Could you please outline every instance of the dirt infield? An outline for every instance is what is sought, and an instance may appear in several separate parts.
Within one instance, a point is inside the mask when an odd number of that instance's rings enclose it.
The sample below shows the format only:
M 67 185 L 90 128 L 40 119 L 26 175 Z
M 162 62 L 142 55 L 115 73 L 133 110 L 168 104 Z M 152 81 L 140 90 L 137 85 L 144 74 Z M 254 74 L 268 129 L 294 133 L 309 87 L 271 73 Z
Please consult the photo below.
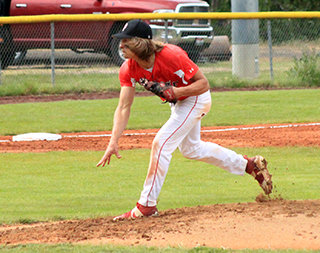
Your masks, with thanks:
M 246 248 L 255 249 L 261 248 L 266 249 L 309 249 L 320 250 L 320 195 L 318 200 L 307 200 L 287 201 L 272 195 L 268 198 L 262 194 L 256 197 L 256 202 L 248 203 L 219 204 L 208 206 L 187 207 L 179 209 L 160 210 L 160 216 L 135 220 L 128 220 L 117 222 L 112 222 L 112 217 L 36 224 L 30 225 L 9 226 L 3 225 L 0 229 L 0 244 L 51 243 L 83 243 L 98 244 L 111 243 L 125 245 L 173 246 L 190 248 L 200 246 L 222 248 L 242 249 Z M 319 147 L 320 139 L 320 123 L 312 124 L 289 124 L 279 125 L 245 126 L 202 128 L 202 139 L 206 141 L 212 141 L 226 147 L 303 146 L 314 146 Z M 0 153 L 17 152 L 42 152 L 72 150 L 104 150 L 109 139 L 110 132 L 96 132 L 90 133 L 62 134 L 62 139 L 55 141 L 12 142 L 12 136 L 0 136 Z M 120 142 L 120 149 L 149 148 L 157 129 L 126 131 Z
M 203 141 L 210 141 L 226 147 L 261 147 L 272 146 L 276 147 L 295 146 L 319 146 L 320 142 L 320 123 L 310 123 L 306 124 L 260 125 L 233 126 L 223 127 L 203 127 L 201 133 Z M 16 142 L 11 141 L 13 136 L 0 136 L 0 153 L 9 152 L 41 152 L 56 151 L 75 150 L 79 151 L 88 150 L 105 150 L 107 144 L 110 138 L 111 132 L 88 132 L 61 134 L 62 139 L 55 141 L 40 141 L 34 142 L 30 141 Z M 144 130 L 126 130 L 123 137 L 119 140 L 119 147 L 124 150 L 138 148 L 150 148 L 153 139 L 158 129 L 148 129 Z

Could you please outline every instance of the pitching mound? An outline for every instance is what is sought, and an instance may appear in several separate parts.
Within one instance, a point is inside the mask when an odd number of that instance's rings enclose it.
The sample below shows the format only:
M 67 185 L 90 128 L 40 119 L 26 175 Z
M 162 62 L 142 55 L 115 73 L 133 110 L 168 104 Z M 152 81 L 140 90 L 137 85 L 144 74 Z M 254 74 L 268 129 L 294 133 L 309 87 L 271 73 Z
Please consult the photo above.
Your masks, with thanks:
M 320 200 L 291 201 L 266 199 L 262 202 L 230 204 L 192 207 L 188 207 L 172 210 L 160 211 L 160 216 L 134 220 L 112 221 L 112 217 L 39 224 L 0 228 L 0 244 L 52 243 L 80 243 L 101 244 L 108 243 L 126 245 L 171 246 L 192 248 L 198 246 L 221 248 L 242 249 L 246 248 L 255 249 L 261 248 L 266 249 L 320 249 Z

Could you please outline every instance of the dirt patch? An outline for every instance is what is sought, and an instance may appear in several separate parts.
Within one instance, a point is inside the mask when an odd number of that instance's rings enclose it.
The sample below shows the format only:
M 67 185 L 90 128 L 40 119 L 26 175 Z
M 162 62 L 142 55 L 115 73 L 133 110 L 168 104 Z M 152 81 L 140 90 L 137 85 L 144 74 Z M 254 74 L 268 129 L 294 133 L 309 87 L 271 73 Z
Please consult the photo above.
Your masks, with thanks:
M 160 216 L 135 220 L 128 220 L 113 222 L 111 217 L 30 225 L 1 228 L 0 233 L 0 244 L 55 243 L 76 243 L 103 244 L 108 243 L 126 245 L 170 246 L 191 248 L 201 246 L 220 248 L 242 249 L 246 248 L 255 249 L 261 248 L 266 249 L 320 249 L 320 200 L 289 201 L 268 199 L 270 200 L 260 203 L 245 203 L 190 207 L 160 211 Z
M 67 100 L 86 100 L 105 99 L 109 99 L 119 97 L 119 92 L 101 92 L 93 93 L 95 92 L 91 93 L 85 93 L 67 94 L 45 95 L 34 95 L 8 96 L 4 96 L 0 97 L 0 104 L 7 104 L 26 103 L 49 102 L 53 102 Z M 136 93 L 136 96 L 151 96 L 150 92 L 138 92 L 140 93 Z
M 254 203 L 219 204 L 207 206 L 187 207 L 169 210 L 160 210 L 160 216 L 135 220 L 128 220 L 113 222 L 111 217 L 107 217 L 92 219 L 12 226 L 3 225 L 0 229 L 0 244 L 55 243 L 81 243 L 100 244 L 109 243 L 125 245 L 171 246 L 192 248 L 199 246 L 222 248 L 242 249 L 246 248 L 255 249 L 320 249 L 320 200 L 287 201 L 271 194 L 270 198 L 260 194 Z M 202 128 L 202 140 L 211 141 L 226 147 L 254 147 L 275 146 L 279 147 L 292 146 L 314 146 L 319 147 L 320 139 L 320 123 L 305 124 L 263 125 L 224 127 L 208 127 Z M 0 136 L 0 153 L 15 152 L 42 152 L 72 150 L 104 150 L 110 138 L 110 132 L 96 132 L 90 133 L 62 134 L 63 139 L 55 141 L 12 142 L 12 136 Z M 157 129 L 126 131 L 120 142 L 120 149 L 149 148 Z
M 276 147 L 295 146 L 319 146 L 320 142 L 320 123 L 309 123 L 307 124 L 293 124 L 271 125 L 256 125 L 217 127 L 203 127 L 201 133 L 203 141 L 210 141 L 226 147 L 261 147 L 272 146 Z M 79 151 L 88 150 L 93 150 L 97 151 L 105 149 L 110 138 L 111 132 L 107 131 L 104 132 L 88 132 L 61 134 L 62 139 L 55 141 L 22 141 L 16 142 L 12 141 L 12 136 L 0 136 L 0 153 L 17 152 L 43 152 L 56 151 L 75 150 Z M 122 150 L 138 148 L 150 148 L 153 138 L 159 129 L 145 129 L 143 130 L 129 130 L 125 131 L 124 136 L 119 140 L 119 145 Z
M 101 92 L 79 93 L 65 94 L 43 95 L 31 95 L 9 96 L 0 96 L 0 104 L 6 104 L 25 103 L 46 102 L 50 102 L 66 100 L 85 100 L 104 99 L 119 98 L 119 92 L 115 91 L 108 91 L 106 92 Z M 275 90 L 302 89 L 300 88 L 276 88 L 272 87 L 266 88 L 263 87 L 259 88 L 255 87 L 249 88 L 225 88 L 211 88 L 210 91 L 213 92 L 239 91 L 248 91 L 271 90 Z M 140 91 L 135 93 L 135 97 L 149 96 L 153 96 L 152 92 L 146 91 Z M 320 88 L 316 87 L 308 88 L 309 89 L 320 89 Z M 307 88 L 302 88 L 305 89 Z

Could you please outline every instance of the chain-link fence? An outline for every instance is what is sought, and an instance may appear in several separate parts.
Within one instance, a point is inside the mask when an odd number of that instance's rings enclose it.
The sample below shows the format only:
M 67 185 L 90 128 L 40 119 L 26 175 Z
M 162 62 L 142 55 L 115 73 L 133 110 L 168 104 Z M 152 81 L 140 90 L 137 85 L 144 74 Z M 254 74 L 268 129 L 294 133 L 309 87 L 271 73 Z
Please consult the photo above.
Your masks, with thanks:
M 1 56 L 0 95 L 10 95 L 18 93 L 45 93 L 102 91 L 119 90 L 118 76 L 119 66 L 124 60 L 119 49 L 119 41 L 114 39 L 110 35 L 122 30 L 125 22 L 97 21 L 87 21 L 85 22 L 65 22 L 14 24 L 6 24 L 1 27 L 3 41 L 1 45 Z M 175 40 L 170 34 L 172 25 L 193 24 L 194 20 L 167 20 L 162 23 L 166 27 L 165 34 L 157 36 L 157 39 L 177 44 L 185 49 L 191 58 L 196 61 L 209 80 L 212 87 L 228 86 L 236 80 L 240 83 L 244 81 L 264 85 L 276 85 L 280 83 L 286 83 L 292 86 L 300 80 L 297 66 L 302 61 L 310 68 L 319 68 L 320 44 L 320 19 L 262 19 L 250 20 L 237 26 L 234 20 L 196 20 L 198 26 L 187 35 L 192 38 L 192 42 L 185 43 Z M 247 43 L 248 33 L 252 36 L 256 36 L 255 40 Z M 213 26 L 213 37 L 209 35 Z M 203 25 L 209 24 L 210 29 Z

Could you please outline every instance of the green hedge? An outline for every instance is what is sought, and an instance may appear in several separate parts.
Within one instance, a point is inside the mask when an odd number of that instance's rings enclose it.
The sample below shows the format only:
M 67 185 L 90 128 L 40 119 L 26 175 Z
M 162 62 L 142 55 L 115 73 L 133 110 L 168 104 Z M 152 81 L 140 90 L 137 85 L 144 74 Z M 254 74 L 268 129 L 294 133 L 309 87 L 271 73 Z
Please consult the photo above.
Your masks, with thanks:
M 273 43 L 278 44 L 284 42 L 295 40 L 309 40 L 313 41 L 320 38 L 320 19 L 273 19 L 271 23 Z M 263 1 L 259 1 L 259 10 L 262 11 L 320 11 L 320 1 L 316 0 L 288 0 L 276 1 L 267 0 Z M 212 23 L 216 35 L 226 35 L 231 39 L 231 22 L 228 20 L 213 20 Z M 231 12 L 231 0 L 224 1 L 210 0 L 206 0 L 211 6 L 211 10 L 215 12 Z M 267 41 L 267 22 L 260 22 L 260 37 L 262 41 Z

